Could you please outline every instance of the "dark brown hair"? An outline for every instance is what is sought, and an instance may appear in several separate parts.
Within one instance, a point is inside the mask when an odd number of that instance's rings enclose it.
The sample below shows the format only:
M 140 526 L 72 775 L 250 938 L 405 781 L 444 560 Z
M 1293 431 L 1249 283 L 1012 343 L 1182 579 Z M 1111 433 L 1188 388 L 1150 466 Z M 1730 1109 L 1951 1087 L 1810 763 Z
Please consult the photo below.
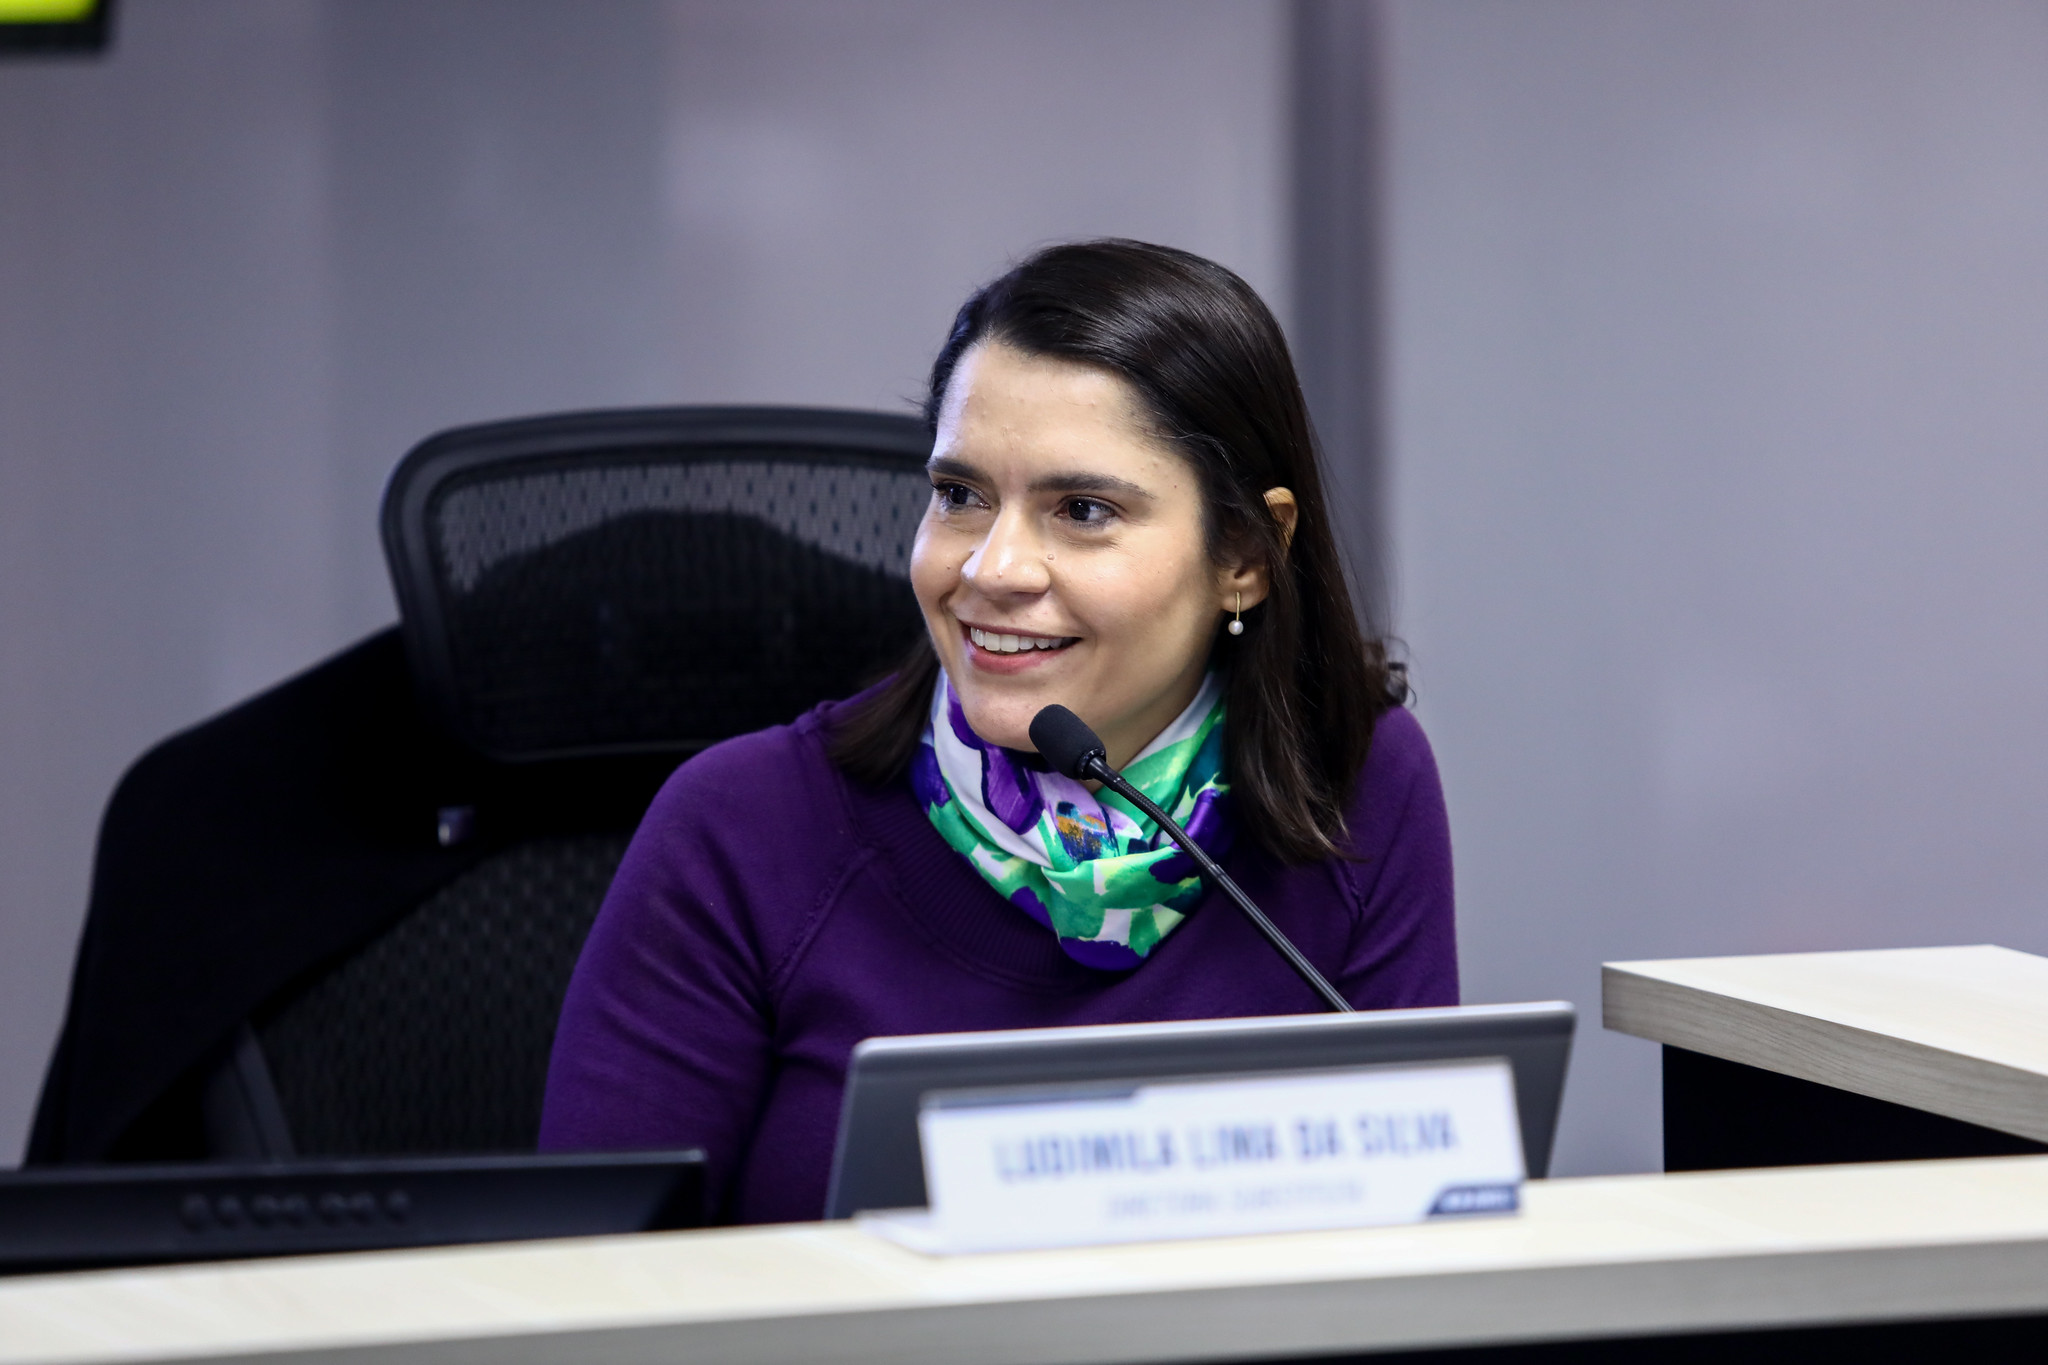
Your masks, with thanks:
M 1272 854 L 1301 863 L 1342 853 L 1349 791 L 1364 763 L 1377 716 L 1406 698 L 1404 675 L 1389 663 L 1384 643 L 1360 633 L 1332 532 L 1314 438 L 1286 342 L 1271 312 L 1245 282 L 1224 267 L 1182 251 L 1126 239 L 1058 245 L 1039 252 L 968 298 L 932 368 L 924 414 L 934 432 L 948 383 L 964 352 L 981 341 L 999 341 L 1031 356 L 1060 358 L 1110 371 L 1133 387 L 1158 433 L 1196 469 L 1203 490 L 1206 548 L 1212 558 L 1262 559 L 1273 567 L 1270 596 L 1246 613 L 1242 636 L 1218 632 L 1211 662 L 1226 679 L 1226 777 L 1239 824 Z M 831 755 L 846 772 L 878 784 L 902 779 L 920 741 L 940 663 L 926 638 L 878 693 L 840 718 Z M 1276 486 L 1293 490 L 1299 514 L 1290 542 L 1268 508 L 1263 493 Z

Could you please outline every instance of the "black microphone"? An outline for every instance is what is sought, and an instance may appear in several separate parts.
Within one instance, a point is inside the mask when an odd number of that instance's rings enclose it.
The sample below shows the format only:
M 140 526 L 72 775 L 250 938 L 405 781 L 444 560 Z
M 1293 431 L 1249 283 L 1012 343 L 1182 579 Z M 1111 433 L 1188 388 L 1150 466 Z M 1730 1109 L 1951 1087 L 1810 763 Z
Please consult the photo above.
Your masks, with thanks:
M 1196 863 L 1203 876 L 1224 892 L 1332 1011 L 1342 1013 L 1355 1012 L 1352 1006 L 1178 823 L 1106 762 L 1106 749 L 1094 732 L 1069 709 L 1055 703 L 1039 710 L 1028 729 L 1033 746 L 1053 769 L 1075 780 L 1093 779 L 1111 788 L 1157 822 Z

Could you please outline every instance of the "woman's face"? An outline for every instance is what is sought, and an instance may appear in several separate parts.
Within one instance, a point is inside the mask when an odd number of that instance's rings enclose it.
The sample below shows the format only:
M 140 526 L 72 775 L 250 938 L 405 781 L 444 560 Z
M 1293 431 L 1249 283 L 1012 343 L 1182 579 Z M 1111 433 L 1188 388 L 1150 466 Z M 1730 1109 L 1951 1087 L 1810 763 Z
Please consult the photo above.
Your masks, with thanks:
M 1028 726 L 1040 708 L 1057 701 L 1095 728 L 1113 765 L 1123 766 L 1193 700 L 1216 633 L 1241 590 L 1247 609 L 1265 596 L 1264 569 L 1215 565 L 1205 553 L 1201 493 L 1195 469 L 1147 431 L 1134 391 L 1111 372 L 1058 359 L 1034 357 L 996 341 L 975 346 L 962 357 L 946 392 L 929 469 L 935 492 L 914 546 L 910 576 L 932 639 L 975 732 L 991 743 L 1029 751 Z

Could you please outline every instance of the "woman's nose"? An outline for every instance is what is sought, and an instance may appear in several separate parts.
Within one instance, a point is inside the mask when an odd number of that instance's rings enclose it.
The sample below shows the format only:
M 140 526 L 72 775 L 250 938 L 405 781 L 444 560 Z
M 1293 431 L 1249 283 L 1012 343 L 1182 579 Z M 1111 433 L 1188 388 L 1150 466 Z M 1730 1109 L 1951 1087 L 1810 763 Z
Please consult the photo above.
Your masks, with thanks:
M 963 577 L 978 590 L 989 593 L 1032 593 L 1044 591 L 1050 582 L 1046 559 L 1036 528 L 1029 518 L 1016 511 L 1005 509 L 998 514 L 990 526 L 989 533 L 963 567 Z

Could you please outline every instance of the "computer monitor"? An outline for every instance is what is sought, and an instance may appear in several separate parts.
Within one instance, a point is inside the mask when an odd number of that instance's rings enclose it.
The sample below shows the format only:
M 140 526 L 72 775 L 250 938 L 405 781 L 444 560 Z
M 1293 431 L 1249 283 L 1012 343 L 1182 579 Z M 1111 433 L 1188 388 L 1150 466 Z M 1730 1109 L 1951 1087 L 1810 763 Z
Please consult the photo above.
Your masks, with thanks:
M 917 1116 L 925 1094 L 939 1091 L 1310 1071 L 1464 1058 L 1503 1057 L 1512 1067 L 1526 1166 L 1534 1177 L 1547 1173 L 1575 1019 L 1570 1003 L 1549 1002 L 1312 1015 L 1076 1027 L 880 1038 L 865 1041 L 854 1049 L 841 1111 L 826 1216 L 845 1219 L 862 1210 L 923 1206 L 927 1202 Z
M 690 1228 L 704 1223 L 703 1153 L 691 1150 L 613 1153 L 371 1158 L 276 1162 L 34 1168 L 0 1173 L 0 1274 Z

